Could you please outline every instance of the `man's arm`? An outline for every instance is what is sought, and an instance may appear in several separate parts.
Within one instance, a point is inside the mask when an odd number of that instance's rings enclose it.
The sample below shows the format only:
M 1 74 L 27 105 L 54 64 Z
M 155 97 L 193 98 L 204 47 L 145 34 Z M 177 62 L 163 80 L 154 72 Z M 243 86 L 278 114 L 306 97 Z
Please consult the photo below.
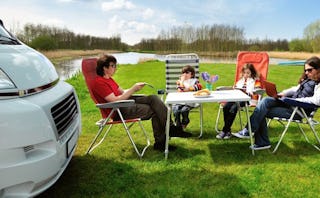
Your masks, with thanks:
M 114 93 L 112 93 L 110 94 L 103 99 L 107 100 L 105 101 L 112 102 L 120 100 L 126 100 L 130 98 L 132 94 L 136 92 L 137 91 L 138 91 L 144 87 L 145 83 L 140 82 L 135 84 L 132 87 L 126 90 L 122 90 L 119 86 L 119 90 L 121 94 L 122 93 L 121 95 L 117 96 L 116 97 Z

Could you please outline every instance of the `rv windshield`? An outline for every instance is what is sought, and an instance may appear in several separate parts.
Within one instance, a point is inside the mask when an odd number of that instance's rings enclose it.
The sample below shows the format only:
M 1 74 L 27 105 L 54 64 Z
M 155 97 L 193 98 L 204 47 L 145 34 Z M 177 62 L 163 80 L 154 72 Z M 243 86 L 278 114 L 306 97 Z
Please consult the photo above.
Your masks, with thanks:
M 6 30 L 4 27 L 0 26 L 0 44 L 20 44 L 19 41 L 8 32 Z

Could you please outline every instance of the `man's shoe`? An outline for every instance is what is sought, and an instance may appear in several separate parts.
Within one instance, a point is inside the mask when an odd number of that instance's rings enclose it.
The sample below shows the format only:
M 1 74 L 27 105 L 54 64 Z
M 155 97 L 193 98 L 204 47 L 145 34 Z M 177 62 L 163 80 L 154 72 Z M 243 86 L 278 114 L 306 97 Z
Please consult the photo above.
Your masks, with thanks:
M 183 129 L 179 127 L 179 128 L 173 125 L 171 126 L 170 127 L 170 131 L 169 133 L 170 137 L 181 137 L 185 138 L 193 136 L 192 135 L 191 133 L 183 131 Z
M 266 145 L 262 146 L 254 144 L 255 145 L 250 145 L 249 148 L 253 150 L 262 150 L 271 148 L 271 145 Z
M 165 151 L 165 142 L 155 142 L 154 145 L 154 150 L 163 151 Z M 168 151 L 173 151 L 177 149 L 177 147 L 170 145 L 169 145 L 168 149 L 170 150 Z
M 245 128 L 240 131 L 236 133 L 233 133 L 231 134 L 239 138 L 249 139 L 250 137 L 249 132 L 247 128 Z

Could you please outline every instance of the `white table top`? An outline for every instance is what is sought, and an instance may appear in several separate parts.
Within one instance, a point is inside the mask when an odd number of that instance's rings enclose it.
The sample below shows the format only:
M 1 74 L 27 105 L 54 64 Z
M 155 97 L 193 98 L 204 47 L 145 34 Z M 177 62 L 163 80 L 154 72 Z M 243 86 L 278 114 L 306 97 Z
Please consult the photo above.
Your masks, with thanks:
M 165 103 L 171 105 L 169 104 L 188 103 L 196 103 L 217 102 L 233 102 L 250 101 L 251 97 L 239 90 L 223 90 L 221 91 L 211 91 L 211 95 L 208 97 L 195 97 L 193 94 L 196 92 L 176 92 L 168 93 Z

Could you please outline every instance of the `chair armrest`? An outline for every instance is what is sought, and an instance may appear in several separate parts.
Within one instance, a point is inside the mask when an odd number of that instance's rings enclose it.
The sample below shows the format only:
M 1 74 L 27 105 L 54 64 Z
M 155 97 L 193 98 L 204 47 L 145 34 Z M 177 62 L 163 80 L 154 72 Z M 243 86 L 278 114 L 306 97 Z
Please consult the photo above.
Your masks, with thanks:
M 216 88 L 217 91 L 224 90 L 230 90 L 235 89 L 231 86 L 220 86 Z
M 254 89 L 253 92 L 254 94 L 263 95 L 264 94 L 266 90 L 264 89 L 257 88 L 259 89 Z
M 286 103 L 292 106 L 295 106 L 300 107 L 306 109 L 317 109 L 319 106 L 309 103 L 301 102 L 291 98 L 286 97 L 282 97 L 284 98 L 279 99 Z
M 167 92 L 163 89 L 158 89 L 160 90 L 157 90 L 158 95 L 163 95 Z
M 133 98 L 146 96 L 146 94 L 132 94 L 132 96 Z
M 127 107 L 132 106 L 136 103 L 135 102 L 134 100 L 119 100 L 119 101 L 104 103 L 96 104 L 96 107 L 101 108 L 114 108 Z

